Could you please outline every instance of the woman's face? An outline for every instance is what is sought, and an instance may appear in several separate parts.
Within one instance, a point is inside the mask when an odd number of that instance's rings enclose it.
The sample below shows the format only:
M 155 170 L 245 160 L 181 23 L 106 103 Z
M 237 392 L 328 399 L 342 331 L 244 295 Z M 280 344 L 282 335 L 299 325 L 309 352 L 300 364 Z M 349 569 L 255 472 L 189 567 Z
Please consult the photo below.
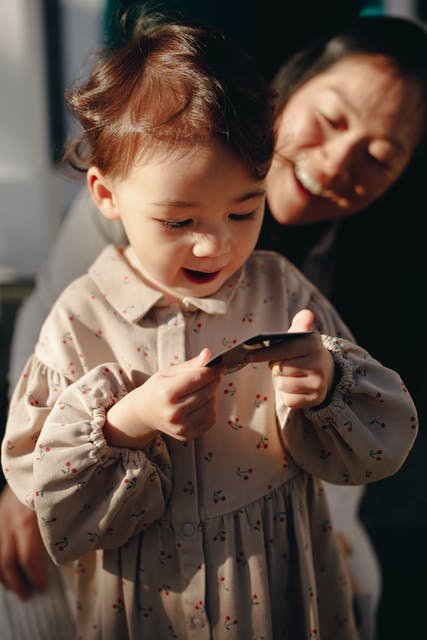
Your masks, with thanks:
M 366 55 L 354 55 L 344 59 L 308 81 L 291 96 L 278 120 L 278 135 L 275 155 L 267 180 L 267 197 L 270 210 L 279 223 L 295 225 L 336 219 L 348 216 L 368 206 L 386 191 L 398 178 L 413 155 L 422 131 L 424 114 L 421 91 L 415 83 L 398 75 L 390 62 L 385 57 Z

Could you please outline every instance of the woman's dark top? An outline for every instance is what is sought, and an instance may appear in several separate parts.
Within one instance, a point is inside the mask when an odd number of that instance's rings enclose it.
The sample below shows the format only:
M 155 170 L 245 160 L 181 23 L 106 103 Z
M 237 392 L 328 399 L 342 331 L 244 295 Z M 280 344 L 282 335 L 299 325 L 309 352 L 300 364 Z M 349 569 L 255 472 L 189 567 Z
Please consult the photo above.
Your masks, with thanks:
M 328 287 L 322 286 L 322 273 L 310 278 L 332 302 L 361 345 L 386 365 L 397 370 L 405 381 L 420 409 L 425 404 L 427 395 L 427 341 L 422 332 L 427 319 L 426 216 L 422 202 L 411 199 L 410 194 L 422 193 L 419 178 L 404 176 L 400 183 L 378 202 L 362 213 L 334 224 L 333 242 L 324 256 L 323 268 L 328 267 Z M 331 228 L 330 222 L 296 227 L 278 225 L 267 209 L 258 247 L 276 251 L 284 255 L 305 273 L 304 264 L 308 256 Z

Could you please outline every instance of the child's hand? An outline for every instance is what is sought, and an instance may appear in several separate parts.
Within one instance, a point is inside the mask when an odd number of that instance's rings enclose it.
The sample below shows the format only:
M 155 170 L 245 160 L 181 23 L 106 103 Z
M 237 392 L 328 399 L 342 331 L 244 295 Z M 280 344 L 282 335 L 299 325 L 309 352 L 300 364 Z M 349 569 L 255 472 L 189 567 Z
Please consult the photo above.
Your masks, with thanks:
M 291 408 L 305 408 L 318 406 L 324 401 L 333 382 L 335 369 L 333 357 L 323 345 L 320 334 L 313 330 L 313 313 L 306 309 L 297 313 L 292 322 L 289 332 L 314 331 L 310 335 L 301 338 L 285 345 L 275 345 L 265 349 L 255 350 L 250 353 L 249 360 L 255 362 L 269 360 L 277 387 L 284 395 L 285 404 Z
M 222 368 L 204 366 L 212 356 L 211 350 L 205 348 L 193 359 L 153 374 L 146 382 L 125 396 L 108 411 L 108 424 L 104 428 L 105 437 L 111 446 L 124 446 L 132 448 L 141 448 L 161 432 L 181 441 L 188 441 L 201 436 L 215 424 L 215 404 L 216 392 L 222 373 Z

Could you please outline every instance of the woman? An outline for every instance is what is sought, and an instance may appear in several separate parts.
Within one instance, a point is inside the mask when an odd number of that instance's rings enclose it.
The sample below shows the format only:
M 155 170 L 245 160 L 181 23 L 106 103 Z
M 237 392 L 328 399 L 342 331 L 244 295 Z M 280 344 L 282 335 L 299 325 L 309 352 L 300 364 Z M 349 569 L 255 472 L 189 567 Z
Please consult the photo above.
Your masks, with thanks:
M 411 351 L 407 334 L 400 343 L 395 336 L 403 334 L 395 328 L 393 341 L 387 331 L 369 330 L 373 323 L 364 300 L 365 292 L 370 296 L 374 287 L 376 305 L 385 310 L 390 297 L 371 275 L 378 272 L 378 242 L 384 240 L 384 230 L 377 226 L 384 222 L 380 208 L 387 210 L 389 223 L 396 208 L 382 195 L 390 191 L 395 199 L 398 193 L 394 185 L 416 155 L 420 154 L 426 128 L 427 66 L 427 35 L 421 28 L 396 18 L 361 19 L 348 31 L 328 39 L 320 39 L 290 59 L 272 81 L 278 95 L 276 124 L 277 130 L 276 152 L 267 180 L 268 207 L 272 215 L 266 217 L 261 244 L 285 254 L 328 296 L 361 341 L 370 351 L 401 372 L 416 396 L 422 391 L 415 383 L 414 353 L 419 352 L 419 346 Z M 326 485 L 335 528 L 343 533 L 341 537 L 353 579 L 362 638 L 373 638 L 375 631 L 375 614 L 381 589 L 379 565 L 369 541 L 356 517 L 363 489 Z M 364 224 L 363 242 L 358 245 L 348 219 L 364 208 Z M 363 249 L 370 231 L 377 243 L 371 254 L 376 258 L 371 262 Z M 390 251 L 384 261 L 387 271 L 396 260 Z M 358 296 L 355 281 L 363 284 L 364 289 Z M 412 315 L 420 314 L 415 307 Z
M 340 285 L 341 266 L 334 271 L 341 246 L 341 221 L 364 209 L 373 216 L 370 206 L 395 185 L 416 154 L 425 132 L 426 64 L 427 36 L 420 28 L 399 18 L 365 18 L 356 22 L 340 35 L 317 42 L 294 57 L 276 76 L 275 86 L 279 96 L 277 111 L 277 152 L 268 176 L 268 206 L 274 218 L 267 216 L 261 245 L 283 252 L 300 267 L 337 305 L 349 325 L 359 338 L 358 327 L 340 302 L 345 299 L 346 287 Z M 122 229 L 117 228 L 114 237 L 109 235 L 86 196 L 82 194 L 67 218 L 45 268 L 38 278 L 37 288 L 20 312 L 14 339 L 10 377 L 12 385 L 22 369 L 23 361 L 32 348 L 43 319 L 57 295 L 70 280 L 82 273 L 105 243 L 124 241 Z M 353 552 L 349 557 L 361 608 L 367 607 L 360 624 L 363 638 L 373 638 L 374 614 L 379 594 L 379 575 L 374 554 L 370 556 L 374 573 L 368 577 L 369 592 L 364 594 L 360 564 Z M 358 489 L 337 488 L 332 499 L 333 521 L 345 536 L 345 543 L 349 544 L 360 494 Z M 83 218 L 85 222 L 85 236 L 80 238 L 79 255 L 69 255 L 70 235 L 79 235 Z M 7 574 L 1 567 L 2 580 L 12 589 L 18 584 L 17 571 Z M 351 523 L 341 521 L 343 512 L 339 504 L 341 495 L 347 507 L 352 499 Z M 356 296 L 353 289 L 351 298 L 357 298 L 356 310 L 365 309 L 363 292 Z M 359 260 L 361 251 L 353 247 L 343 257 L 355 256 Z M 23 537 L 9 531 L 11 537 L 21 541 Z

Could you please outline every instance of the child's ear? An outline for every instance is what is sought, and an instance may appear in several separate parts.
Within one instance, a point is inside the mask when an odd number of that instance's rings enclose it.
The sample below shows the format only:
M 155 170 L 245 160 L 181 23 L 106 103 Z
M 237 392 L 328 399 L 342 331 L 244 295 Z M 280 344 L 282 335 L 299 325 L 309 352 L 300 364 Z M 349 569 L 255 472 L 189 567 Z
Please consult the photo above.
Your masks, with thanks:
M 102 172 L 99 168 L 92 166 L 87 170 L 87 183 L 92 199 L 102 214 L 107 218 L 112 220 L 120 218 L 120 216 L 111 182 Z

